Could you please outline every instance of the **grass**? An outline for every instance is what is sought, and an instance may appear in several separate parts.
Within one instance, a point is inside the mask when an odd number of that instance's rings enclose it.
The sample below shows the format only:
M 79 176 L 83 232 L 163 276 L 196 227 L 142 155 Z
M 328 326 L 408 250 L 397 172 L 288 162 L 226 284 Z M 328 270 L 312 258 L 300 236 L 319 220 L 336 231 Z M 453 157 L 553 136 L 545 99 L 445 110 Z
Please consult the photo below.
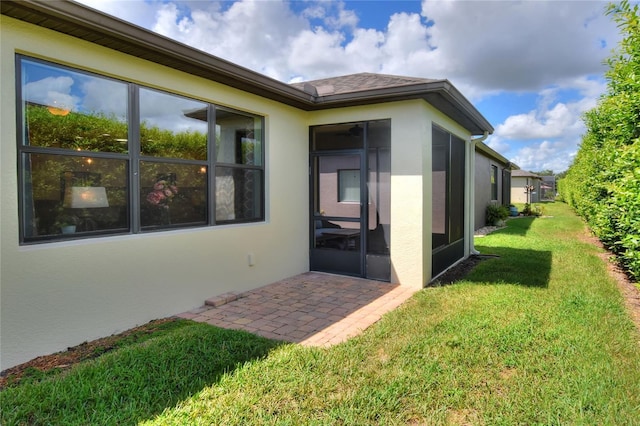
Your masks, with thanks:
M 547 218 L 511 219 L 505 229 L 475 241 L 481 253 L 501 256 L 479 264 L 465 280 L 450 286 L 425 289 L 357 338 L 328 349 L 283 345 L 247 334 L 194 323 L 141 344 L 128 346 L 81 365 L 63 375 L 0 392 L 1 424 L 195 424 L 462 424 L 481 425 L 546 424 L 633 425 L 640 419 L 640 338 L 623 308 L 620 294 L 597 255 L 597 248 L 579 239 L 585 232 L 582 224 L 563 203 L 545 205 Z
M 3 372 L 4 377 L 0 377 L 0 390 L 5 387 L 10 387 L 31 382 L 36 383 L 47 377 L 63 374 L 68 368 L 79 362 L 99 357 L 112 350 L 142 343 L 151 338 L 157 337 L 172 330 L 188 326 L 191 322 L 174 318 L 168 318 L 153 321 L 138 327 L 113 335 L 75 346 L 61 352 L 47 356 L 37 358 L 26 364 L 18 366 Z

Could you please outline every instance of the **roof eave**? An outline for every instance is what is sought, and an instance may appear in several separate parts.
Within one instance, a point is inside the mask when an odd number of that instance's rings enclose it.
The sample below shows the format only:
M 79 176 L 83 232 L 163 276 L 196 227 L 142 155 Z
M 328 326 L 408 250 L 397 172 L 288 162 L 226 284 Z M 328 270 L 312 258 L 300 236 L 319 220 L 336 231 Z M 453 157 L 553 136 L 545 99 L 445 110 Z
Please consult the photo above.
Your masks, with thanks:
M 340 107 L 365 105 L 376 103 L 415 99 L 423 99 L 457 121 L 474 135 L 481 135 L 485 132 L 492 134 L 494 129 L 491 125 L 467 99 L 447 80 L 437 80 L 431 82 L 360 91 L 334 95 L 318 96 L 312 110 L 319 110 Z
M 484 143 L 480 142 L 476 144 L 476 150 L 488 156 L 510 168 L 514 165 L 509 160 L 493 149 Z

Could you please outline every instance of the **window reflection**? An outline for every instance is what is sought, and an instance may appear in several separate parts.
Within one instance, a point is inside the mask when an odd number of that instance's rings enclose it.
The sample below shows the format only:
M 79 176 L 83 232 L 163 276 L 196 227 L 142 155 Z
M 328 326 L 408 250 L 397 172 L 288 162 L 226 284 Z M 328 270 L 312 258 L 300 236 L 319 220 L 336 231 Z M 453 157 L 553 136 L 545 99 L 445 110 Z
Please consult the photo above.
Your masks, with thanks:
M 79 236 L 132 232 L 188 226 L 214 225 L 216 219 L 223 223 L 257 221 L 264 219 L 264 184 L 263 117 L 216 107 L 212 104 L 66 67 L 19 55 L 18 91 L 22 126 L 19 132 L 20 243 L 64 239 Z M 216 111 L 215 133 L 210 135 L 210 113 Z M 217 199 L 211 196 L 215 187 Z M 134 187 L 136 194 L 129 193 Z
M 220 109 L 216 109 L 216 139 L 217 161 L 221 163 L 251 165 L 262 165 L 261 119 L 257 117 L 248 116 Z
M 117 153 L 128 153 L 127 98 L 127 85 L 124 83 L 83 73 L 28 60 L 22 60 L 23 85 L 21 89 L 26 128 L 23 141 L 24 145 Z
M 200 160 L 207 160 L 207 104 L 170 94 L 147 89 L 140 89 L 140 133 L 141 153 L 148 156 Z
M 218 167 L 216 173 L 216 220 L 220 222 L 239 220 L 254 220 L 262 217 L 262 174 L 260 170 L 245 169 L 239 168 Z
M 25 238 L 55 236 L 71 236 L 99 231 L 122 231 L 128 228 L 127 161 L 123 160 L 60 155 L 36 154 L 26 154 L 24 158 L 26 176 L 23 194 L 26 215 L 25 220 Z
M 165 227 L 175 225 L 202 224 L 206 223 L 207 217 L 207 210 L 206 206 L 207 194 L 206 187 L 207 177 L 206 170 L 203 171 L 201 166 L 195 165 L 167 163 L 161 163 L 142 161 L 141 166 L 141 187 L 140 200 L 141 204 L 140 217 L 142 227 Z

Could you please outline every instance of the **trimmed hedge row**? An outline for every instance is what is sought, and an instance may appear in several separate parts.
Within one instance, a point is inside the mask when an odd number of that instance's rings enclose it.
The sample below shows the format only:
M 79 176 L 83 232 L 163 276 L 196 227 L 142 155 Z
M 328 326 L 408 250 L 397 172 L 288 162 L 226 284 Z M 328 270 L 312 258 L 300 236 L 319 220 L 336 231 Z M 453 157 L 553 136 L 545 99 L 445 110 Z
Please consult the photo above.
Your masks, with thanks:
M 626 1 L 618 4 L 610 4 L 607 10 L 622 31 L 623 38 L 613 56 L 608 60 L 609 70 L 606 75 L 608 81 L 607 92 L 600 100 L 597 107 L 585 114 L 586 131 L 581 146 L 565 177 L 558 184 L 561 197 L 581 215 L 598 238 L 612 251 L 616 254 L 620 262 L 636 279 L 640 279 L 640 16 L 637 4 L 633 6 Z

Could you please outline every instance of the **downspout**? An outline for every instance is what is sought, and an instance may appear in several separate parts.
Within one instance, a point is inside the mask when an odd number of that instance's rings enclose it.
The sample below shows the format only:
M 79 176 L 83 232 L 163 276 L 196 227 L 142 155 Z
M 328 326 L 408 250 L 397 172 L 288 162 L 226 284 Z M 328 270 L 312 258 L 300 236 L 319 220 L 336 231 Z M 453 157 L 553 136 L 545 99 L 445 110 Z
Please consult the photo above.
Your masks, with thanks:
M 481 137 L 475 138 L 470 138 L 470 147 L 471 153 L 469 156 L 469 172 L 470 177 L 468 181 L 470 190 L 469 193 L 469 205 L 471 208 L 467 210 L 472 212 L 469 222 L 469 229 L 467 237 L 470 242 L 470 255 L 480 255 L 479 251 L 475 249 L 474 242 L 475 220 L 475 163 L 476 165 L 475 157 L 476 153 L 475 150 L 477 143 L 481 143 L 488 138 L 490 132 L 486 131 Z

